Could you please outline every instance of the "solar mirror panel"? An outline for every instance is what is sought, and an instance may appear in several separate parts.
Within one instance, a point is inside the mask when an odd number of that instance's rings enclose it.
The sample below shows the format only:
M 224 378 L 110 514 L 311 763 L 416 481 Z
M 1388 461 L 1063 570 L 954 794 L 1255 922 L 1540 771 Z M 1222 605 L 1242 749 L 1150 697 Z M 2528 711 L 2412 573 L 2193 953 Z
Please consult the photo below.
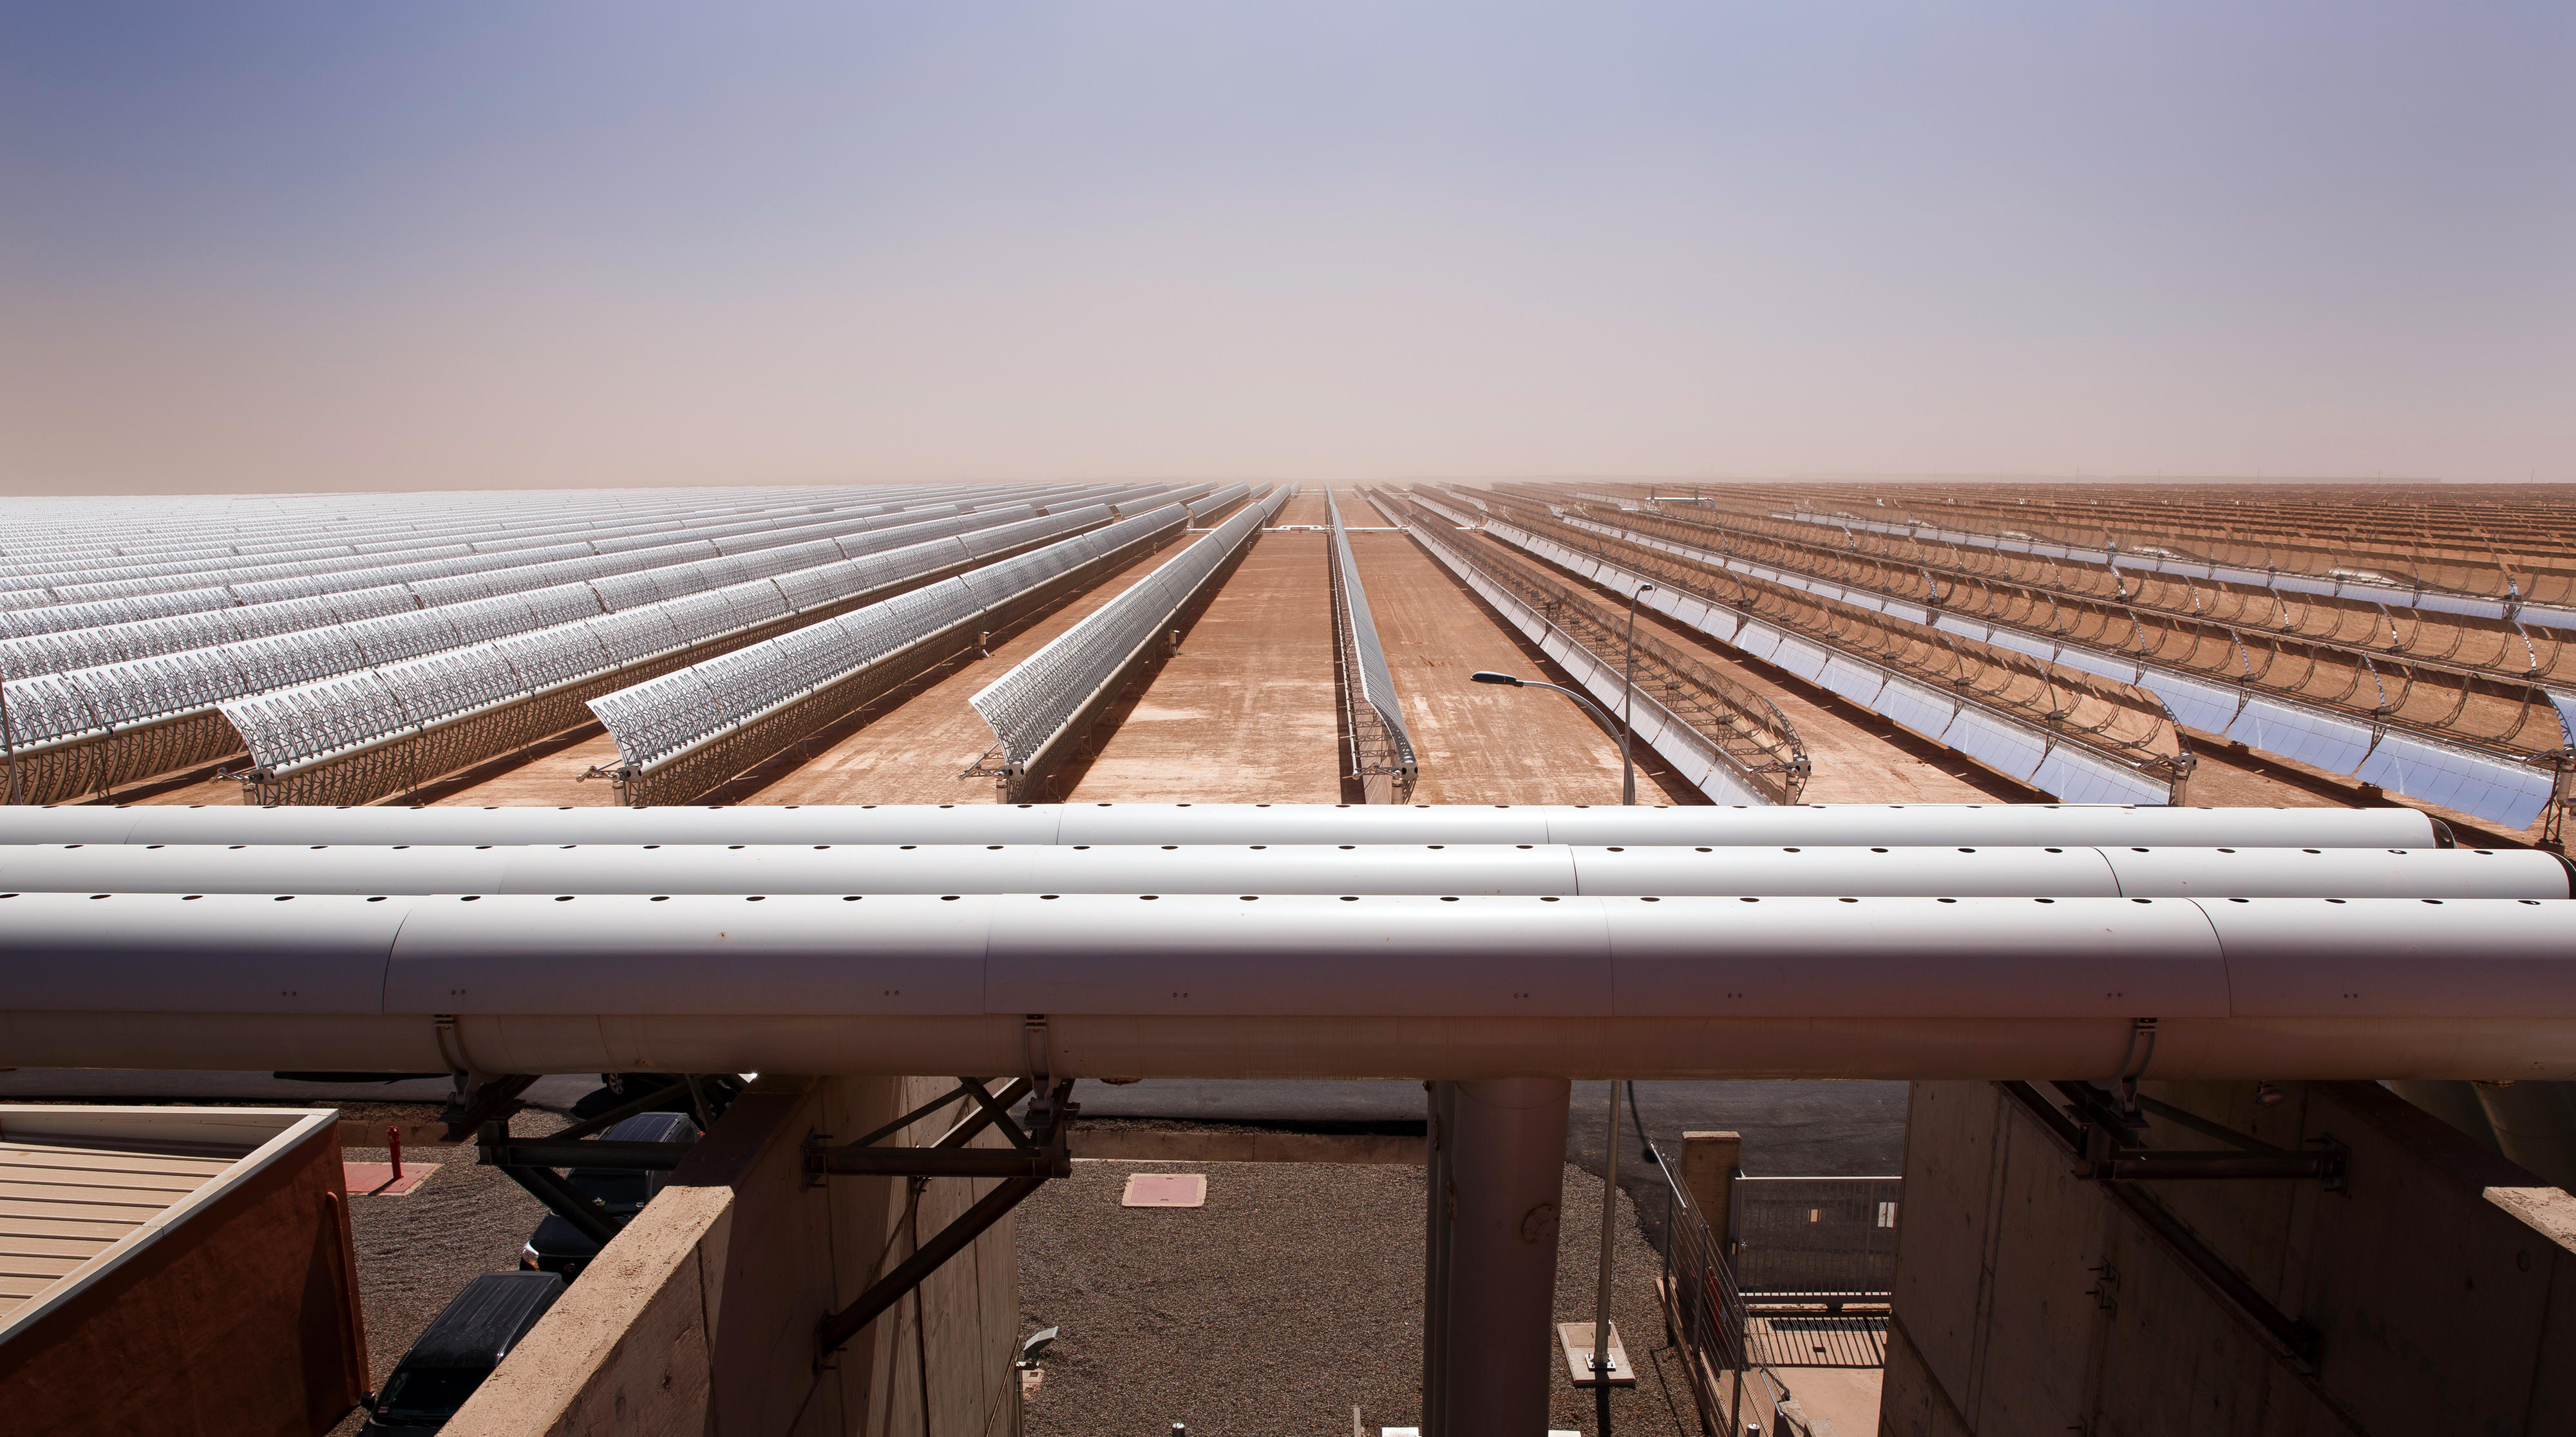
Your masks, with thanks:
M 845 560 L 779 576 L 773 580 L 792 610 L 799 612 L 860 589 L 856 579 L 858 567 L 854 562 Z
M 529 591 L 521 596 L 530 608 L 534 627 L 545 627 L 604 614 L 597 591 L 588 582 L 549 586 Z
M 584 622 L 583 627 L 595 634 L 614 662 L 621 663 L 667 651 L 686 642 L 671 617 L 669 604 L 660 604 Z
M 679 644 L 689 645 L 701 642 L 733 627 L 730 605 L 726 596 L 716 592 L 708 592 L 673 600 L 658 608 L 676 633 Z
M 290 762 L 301 751 L 294 736 L 297 723 L 297 710 L 293 704 L 274 695 L 256 695 L 228 702 L 221 708 L 225 718 L 242 737 L 255 765 L 274 768 Z
M 137 660 L 116 668 L 116 690 L 124 715 L 112 722 L 134 722 L 207 707 L 241 691 L 238 671 L 223 663 L 192 651 Z
M 75 735 L 100 728 L 104 724 L 84 685 L 64 674 L 47 674 L 7 683 L 11 722 L 17 744 L 28 744 Z
M 379 671 L 363 670 L 319 680 L 290 694 L 316 746 L 306 753 L 307 758 L 377 740 L 414 725 L 404 695 L 394 690 Z
M 615 660 L 596 627 L 611 621 L 603 617 L 494 640 L 493 649 L 510 665 L 519 682 L 531 692 L 543 690 L 608 666 Z
M 666 597 L 676 597 L 676 591 L 665 593 L 658 569 L 613 576 L 588 581 L 604 612 L 615 612 L 660 602 Z
M 452 609 L 430 609 L 343 626 L 341 632 L 359 647 L 369 665 L 383 665 L 450 648 L 466 641 L 451 618 Z
M 720 706 L 703 678 L 692 670 L 685 669 L 591 701 L 589 706 L 610 732 L 625 765 L 640 768 L 664 754 L 694 741 Z

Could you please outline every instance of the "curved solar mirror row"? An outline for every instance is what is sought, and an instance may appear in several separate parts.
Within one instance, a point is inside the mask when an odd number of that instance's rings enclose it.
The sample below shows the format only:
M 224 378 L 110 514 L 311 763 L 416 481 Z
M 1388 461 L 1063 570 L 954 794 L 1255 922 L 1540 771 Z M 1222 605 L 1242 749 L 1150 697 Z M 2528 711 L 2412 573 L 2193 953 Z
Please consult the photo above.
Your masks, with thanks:
M 1417 766 L 1402 712 L 1402 706 L 1369 605 L 1342 515 L 1329 488 L 1325 496 L 1335 564 L 1341 578 L 1337 591 L 1344 613 L 1336 617 L 1345 628 L 1357 660 L 1346 680 L 1353 689 L 1352 697 L 1376 715 L 1395 751 L 1394 761 L 1408 772 Z
M 1861 606 L 1921 618 L 1938 629 L 2029 654 L 2068 668 L 2130 683 L 2155 694 L 2181 723 L 2274 754 L 2517 829 L 2531 824 L 2552 799 L 2555 772 L 2392 727 L 2326 711 L 2051 636 L 1949 613 L 1936 614 L 1866 590 L 1642 535 L 1622 534 L 1630 542 Z M 2576 701 L 2555 703 L 2568 744 L 2576 747 Z M 1609 526 L 1568 518 L 1566 522 L 1608 531 Z
M 729 549 L 777 572 L 834 556 L 855 557 L 1027 513 L 1027 505 L 915 522 L 905 513 L 888 529 L 883 519 L 841 520 L 716 541 L 694 539 L 607 555 L 296 598 L 53 634 L 0 639 L 0 672 L 23 677 L 110 664 L 134 658 L 456 604 L 514 592 L 541 593 L 551 588 L 575 595 L 588 583 L 607 610 L 673 595 L 653 587 L 647 576 L 658 569 L 724 558 Z M 703 582 L 686 582 L 680 593 L 706 586 Z
M 500 553 L 568 541 L 712 527 L 740 519 L 800 522 L 799 516 L 882 512 L 905 506 L 876 495 L 843 490 L 850 498 L 820 502 L 810 493 L 788 502 L 747 505 L 621 507 L 584 517 L 555 507 L 521 515 L 478 508 L 435 525 L 372 526 L 356 517 L 308 537 L 259 543 L 193 544 L 170 550 L 123 548 L 112 556 L 88 554 L 0 566 L 0 607 L 26 607 L 25 589 L 42 589 L 55 582 L 78 585 L 197 572 L 216 573 L 298 562 L 373 558 L 400 553 L 423 559 L 447 553 Z
M 1220 489 L 1214 493 L 1187 506 L 1188 517 L 1192 522 L 1217 512 L 1246 497 L 1251 492 L 1248 485 L 1237 484 Z
M 1864 658 L 1827 649 L 1810 638 L 1666 586 L 1644 593 L 1641 602 L 1721 641 L 1831 689 L 1856 704 L 1915 729 L 1998 771 L 2071 803 L 2172 803 L 2174 779 L 1992 706 L 1963 690 L 1943 691 Z M 1631 591 L 1641 579 L 1497 519 L 1481 525 L 1491 536 L 1579 573 Z M 1462 525 L 1473 522 L 1455 511 L 1439 510 Z M 1441 508 L 1416 494 L 1416 501 Z
M 2488 619 L 2513 619 L 2552 628 L 2576 630 L 2576 609 L 2516 603 L 2514 598 L 2444 592 L 2396 583 L 2381 575 L 2308 574 L 2271 569 L 2259 570 L 2159 551 L 2076 545 L 2019 534 L 1990 534 L 1940 527 L 1787 511 L 1769 517 L 1842 529 L 1924 537 L 1981 548 L 2269 588 L 2284 592 L 2365 599 L 2371 602 Z
M 951 630 L 1174 521 L 1175 511 L 1167 509 L 1123 520 L 708 660 L 589 702 L 608 731 L 627 769 L 641 773 L 800 698 Z M 1096 524 L 1108 517 L 1107 506 L 1097 506 L 979 536 L 986 554 Z
M 805 515 L 691 528 L 685 535 L 662 531 L 649 535 L 555 543 L 516 551 L 501 565 L 492 554 L 467 552 L 389 563 L 373 558 L 247 569 L 225 574 L 221 583 L 187 582 L 132 581 L 119 585 L 65 587 L 54 591 L 68 601 L 0 612 L 0 633 L 22 634 L 88 626 L 126 616 L 113 607 L 121 602 L 149 606 L 154 614 L 220 610 L 228 607 L 400 582 L 419 582 L 555 563 L 576 565 L 630 551 L 686 543 L 707 543 L 715 553 L 770 545 L 796 534 L 856 532 L 964 509 L 950 503 L 890 513 Z
M 662 603 L 727 584 L 791 577 L 808 604 L 820 586 L 839 584 L 833 562 L 863 566 L 878 556 L 955 535 L 958 530 L 1002 526 L 1028 517 L 1025 505 L 733 555 L 716 555 L 634 573 L 557 584 L 519 596 L 489 596 L 478 603 L 465 592 L 449 591 L 453 603 L 294 632 L 11 681 L 4 685 L 17 744 L 28 745 L 200 711 L 220 701 L 586 617 Z M 468 620 L 478 638 L 460 633 L 449 611 L 470 604 Z
M 796 573 L 796 591 L 811 596 L 801 605 L 789 597 L 789 586 L 761 577 L 404 661 L 225 701 L 220 709 L 241 735 L 258 768 L 274 773 L 555 687 L 766 624 L 819 604 L 836 602 L 901 579 L 971 561 L 977 550 L 964 536 L 951 536 L 862 558 L 841 559 Z M 1059 516 L 1023 519 L 987 529 L 977 538 L 1006 548 L 1052 530 L 1106 518 L 1106 510 L 1098 508 Z
M 1676 714 L 1648 690 L 1627 688 L 1622 673 L 1549 619 L 1479 562 L 1443 537 L 1417 530 L 1417 536 L 1434 557 L 1518 628 L 1607 711 L 1628 713 L 1635 738 L 1663 758 L 1683 780 L 1720 805 L 1768 806 L 1776 800 L 1720 746 Z
M 274 553 L 322 543 L 414 545 L 427 536 L 568 533 L 660 519 L 684 524 L 719 520 L 739 514 L 917 505 L 975 492 L 975 486 L 870 488 L 807 487 L 698 490 L 480 492 L 419 495 L 324 495 L 289 513 L 237 500 L 210 510 L 174 500 L 151 509 L 156 518 L 138 524 L 102 521 L 101 514 L 123 517 L 132 513 L 131 500 L 28 502 L 14 505 L 0 531 L 0 563 L 14 569 L 115 556 L 146 562 L 166 558 Z
M 1251 504 L 972 697 L 970 703 L 993 729 L 1005 763 L 1024 764 L 1046 749 L 1105 682 L 1109 682 L 1215 572 L 1261 529 L 1287 498 L 1286 488 L 1274 488 L 1267 499 Z

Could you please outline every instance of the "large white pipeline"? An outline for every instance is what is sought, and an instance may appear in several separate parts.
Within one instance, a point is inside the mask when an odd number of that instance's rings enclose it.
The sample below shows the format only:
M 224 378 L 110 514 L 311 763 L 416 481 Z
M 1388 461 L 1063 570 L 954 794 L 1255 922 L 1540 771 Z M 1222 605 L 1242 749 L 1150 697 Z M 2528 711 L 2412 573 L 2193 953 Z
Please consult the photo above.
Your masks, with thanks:
M 2535 900 L 2297 899 L 1079 895 L 273 896 L 23 894 L 0 902 L 0 1065 L 561 1071 L 642 1069 L 842 1072 L 1021 1071 L 1030 1015 L 1045 1015 L 1048 1068 L 1059 1076 L 2013 1076 L 2112 1073 L 2139 1019 L 2158 1020 L 2153 1074 L 2174 1077 L 2576 1078 L 2576 903 Z
M 662 808 L 0 807 L 0 844 L 84 843 L 251 844 L 1130 844 L 1549 843 L 1599 845 L 2045 846 L 2434 847 L 2448 844 L 2430 816 L 2410 808 L 2178 808 L 2069 805 L 1709 807 L 1149 804 L 971 805 Z
M 1783 847 L 1504 845 L 745 845 L 661 844 L 324 846 L 76 844 L 0 848 L 0 890 L 32 892 L 303 894 L 717 894 L 1166 893 L 1378 895 L 2229 897 L 2570 898 L 2570 868 L 2545 852 L 2418 848 Z

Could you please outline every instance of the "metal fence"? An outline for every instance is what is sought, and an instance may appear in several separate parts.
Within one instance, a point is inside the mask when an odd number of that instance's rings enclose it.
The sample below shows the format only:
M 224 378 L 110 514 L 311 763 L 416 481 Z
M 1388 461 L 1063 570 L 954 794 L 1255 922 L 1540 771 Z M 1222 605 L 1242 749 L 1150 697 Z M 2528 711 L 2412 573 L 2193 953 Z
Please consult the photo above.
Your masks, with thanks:
M 1792 1310 L 1741 1290 L 1723 1244 L 1659 1149 L 1649 1140 L 1644 1147 L 1665 1179 L 1666 1214 L 1657 1289 L 1670 1340 L 1680 1354 L 1703 1432 L 1744 1433 L 1749 1422 L 1769 1437 L 1840 1437 L 1807 1417 L 1775 1367 L 1883 1365 L 1885 1317 Z M 1836 1353 L 1816 1354 L 1814 1337 L 1829 1330 Z M 1833 1354 L 1868 1360 L 1820 1361 Z
M 1769 1295 L 1886 1298 L 1893 1286 L 1902 1179 L 1891 1176 L 1737 1178 L 1733 1185 L 1732 1211 L 1736 1272 L 1746 1292 Z

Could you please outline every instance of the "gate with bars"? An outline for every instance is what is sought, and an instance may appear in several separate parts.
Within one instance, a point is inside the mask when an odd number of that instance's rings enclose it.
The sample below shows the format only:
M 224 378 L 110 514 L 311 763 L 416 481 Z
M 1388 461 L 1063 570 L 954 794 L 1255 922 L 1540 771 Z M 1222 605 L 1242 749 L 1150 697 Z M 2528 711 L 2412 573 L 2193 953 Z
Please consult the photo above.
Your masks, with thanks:
M 1900 1178 L 1734 1178 L 1730 1206 L 1732 1241 L 1713 1233 L 1700 1207 L 1662 1153 L 1649 1141 L 1646 1150 L 1665 1178 L 1666 1211 L 1658 1286 L 1669 1338 L 1682 1351 L 1704 1431 L 1744 1432 L 1749 1420 L 1767 1434 L 1819 1437 L 1775 1368 L 1883 1366 L 1901 1189 Z

